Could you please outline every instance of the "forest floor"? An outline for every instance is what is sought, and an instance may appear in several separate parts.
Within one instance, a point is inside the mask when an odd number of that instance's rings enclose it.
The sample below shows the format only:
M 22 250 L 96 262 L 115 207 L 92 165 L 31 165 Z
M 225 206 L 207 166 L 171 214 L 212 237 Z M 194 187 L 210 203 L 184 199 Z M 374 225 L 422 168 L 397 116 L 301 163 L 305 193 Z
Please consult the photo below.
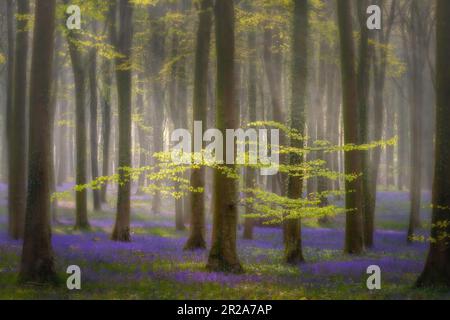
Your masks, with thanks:
M 381 192 L 378 196 L 377 219 L 377 231 L 375 237 L 375 247 L 361 256 L 343 255 L 343 217 L 338 217 L 325 228 L 314 221 L 305 221 L 306 226 L 303 231 L 305 263 L 292 268 L 282 263 L 283 246 L 281 229 L 274 227 L 256 227 L 253 240 L 238 239 L 238 252 L 245 269 L 245 274 L 235 275 L 206 272 L 205 267 L 207 251 L 188 252 L 182 251 L 188 235 L 187 231 L 175 231 L 173 219 L 166 214 L 153 215 L 144 210 L 143 201 L 135 198 L 132 222 L 132 243 L 117 243 L 109 240 L 114 220 L 114 210 L 89 213 L 92 229 L 88 232 L 73 231 L 73 204 L 65 203 L 59 211 L 60 224 L 53 227 L 53 242 L 57 269 L 61 279 L 60 287 L 40 287 L 17 285 L 17 275 L 22 242 L 9 240 L 6 233 L 6 210 L 4 201 L 0 205 L 0 299 L 450 299 L 450 292 L 438 289 L 415 289 L 413 285 L 423 266 L 428 244 L 422 243 L 406 244 L 406 233 L 408 205 L 408 194 L 399 192 Z M 68 291 L 64 280 L 69 276 L 64 272 L 69 265 L 78 265 L 82 271 L 82 290 Z M 382 273 L 382 290 L 369 291 L 366 286 L 366 270 L 369 265 L 379 265 Z M 423 220 L 429 222 L 429 209 L 423 209 Z M 0 184 L 0 194 L 4 196 L 5 186 Z M 208 223 L 208 241 L 211 227 Z

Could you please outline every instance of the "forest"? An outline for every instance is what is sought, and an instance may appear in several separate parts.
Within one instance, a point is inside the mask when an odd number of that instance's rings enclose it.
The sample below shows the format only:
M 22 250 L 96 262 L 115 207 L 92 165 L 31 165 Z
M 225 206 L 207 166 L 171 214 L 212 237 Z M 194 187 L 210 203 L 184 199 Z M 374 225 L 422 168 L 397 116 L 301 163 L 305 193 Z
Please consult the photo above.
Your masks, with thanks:
M 450 299 L 450 0 L 1 0 L 0 5 L 0 299 L 127 299 L 340 300 Z

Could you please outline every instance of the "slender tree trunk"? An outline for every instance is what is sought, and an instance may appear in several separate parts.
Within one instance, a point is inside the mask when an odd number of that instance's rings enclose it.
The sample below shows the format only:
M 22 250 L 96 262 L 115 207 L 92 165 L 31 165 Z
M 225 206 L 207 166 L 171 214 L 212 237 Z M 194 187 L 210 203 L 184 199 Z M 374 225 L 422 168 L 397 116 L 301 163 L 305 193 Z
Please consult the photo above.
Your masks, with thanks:
M 102 134 L 103 140 L 102 153 L 103 157 L 102 162 L 102 176 L 107 177 L 109 174 L 110 165 L 111 129 L 111 100 L 112 74 L 112 64 L 109 59 L 105 59 L 102 66 L 102 90 L 101 94 L 102 104 Z M 115 43 L 115 36 L 116 4 L 114 0 L 109 6 L 108 13 L 107 25 L 110 43 Z M 106 203 L 107 199 L 107 189 L 108 185 L 106 181 L 102 186 L 100 198 L 102 203 Z
M 136 101 L 136 107 L 140 122 L 136 125 L 139 145 L 138 154 L 139 152 L 139 167 L 144 168 L 147 164 L 147 156 L 149 151 L 148 134 L 147 127 L 148 129 L 146 111 L 144 107 L 144 75 L 141 71 L 138 76 L 137 86 Z M 143 194 L 143 189 L 145 185 L 145 173 L 141 173 L 138 179 L 137 188 L 136 194 Z
M 420 19 L 421 21 L 421 4 L 416 0 L 412 0 L 411 16 L 412 33 L 411 46 L 411 76 L 412 103 L 411 108 L 411 139 L 410 160 L 411 158 L 410 181 L 410 198 L 411 204 L 409 221 L 407 238 L 407 242 L 410 243 L 415 230 L 421 226 L 420 216 L 421 202 L 421 195 L 422 169 L 423 164 L 422 153 L 422 143 L 423 121 L 422 117 L 423 99 L 423 66 L 424 62 L 423 55 L 423 49 L 421 46 L 421 41 L 422 33 Z
M 264 33 L 264 50 L 263 54 L 265 71 L 269 88 L 272 120 L 278 123 L 284 124 L 286 120 L 285 117 L 285 113 L 282 106 L 282 92 L 281 87 L 282 71 L 282 60 L 281 51 L 274 52 L 274 47 L 279 46 L 279 36 L 278 31 L 275 31 L 270 28 L 265 28 Z M 287 178 L 285 174 L 278 173 L 278 174 L 268 178 L 269 182 L 269 186 L 272 192 L 282 195 L 286 195 L 286 188 Z M 280 145 L 287 145 L 283 134 L 280 138 Z M 280 160 L 281 162 L 286 161 L 285 156 L 281 155 Z
M 181 104 L 178 95 L 177 81 L 178 73 L 178 65 L 179 61 L 175 62 L 177 63 L 172 63 L 170 72 L 171 71 L 169 83 L 169 105 L 172 121 L 175 129 L 183 128 L 182 120 L 184 120 L 182 113 L 188 114 L 185 111 L 186 106 Z M 176 230 L 180 231 L 185 230 L 183 215 L 183 197 L 175 197 L 174 201 L 175 203 L 175 224 Z M 175 32 L 172 37 L 171 53 L 169 58 L 173 60 L 178 60 L 180 42 L 179 35 Z M 175 183 L 174 189 L 177 194 L 181 191 L 179 183 Z M 181 177 L 181 173 L 179 176 Z
M 162 18 L 164 15 L 164 6 L 159 3 L 156 7 L 152 8 L 149 14 L 151 19 L 150 24 L 153 31 L 154 29 L 150 43 L 150 52 L 151 57 L 150 68 L 150 72 L 153 79 L 152 84 L 153 111 L 154 115 L 153 120 L 153 152 L 155 153 L 163 151 L 164 141 L 164 137 L 163 133 L 164 129 L 164 89 L 161 83 L 160 74 L 161 71 L 164 66 L 165 50 L 165 39 L 164 35 L 165 29 L 165 24 Z M 160 213 L 161 209 L 161 196 L 160 192 L 156 191 L 152 200 L 152 213 Z M 155 163 L 156 159 L 153 159 L 153 163 Z
M 317 99 L 318 103 L 317 106 L 318 112 L 317 117 L 319 120 L 317 127 L 317 140 L 322 141 L 326 139 L 326 128 L 325 123 L 326 107 L 324 102 L 325 98 L 326 91 L 322 92 L 324 88 L 327 88 L 328 82 L 326 71 L 326 55 L 329 50 L 329 47 L 323 39 L 320 44 L 319 68 L 318 81 L 318 88 L 320 88 L 320 92 L 318 89 Z M 322 196 L 323 193 L 327 191 L 327 177 L 317 177 L 317 192 L 320 198 L 320 206 L 323 207 L 328 205 L 328 200 L 327 196 Z M 319 219 L 319 223 L 325 224 L 330 222 L 329 216 L 324 216 Z M 317 159 L 325 160 L 325 154 L 321 149 L 317 153 Z
M 28 42 L 27 19 L 17 19 L 16 34 L 15 44 L 16 43 L 14 63 L 14 85 L 13 108 L 11 114 L 9 145 L 9 182 L 8 186 L 9 212 L 9 223 L 8 228 L 10 237 L 14 239 L 18 239 L 23 237 L 25 212 L 26 208 L 26 167 L 27 151 L 26 153 L 27 141 L 26 135 L 27 133 L 26 126 L 27 102 L 26 104 Z M 30 12 L 28 0 L 17 1 L 17 15 L 26 15 Z
M 365 176 L 369 181 L 363 181 L 364 189 L 364 232 L 365 242 L 369 247 L 373 245 L 373 238 L 376 202 L 378 176 L 381 154 L 381 148 L 375 148 L 372 152 L 371 163 Z M 367 53 L 372 53 L 373 66 L 374 92 L 374 101 L 373 105 L 374 111 L 374 131 L 373 140 L 377 141 L 381 140 L 382 136 L 384 116 L 384 91 L 386 74 L 387 58 L 387 51 L 382 49 L 376 49 L 374 48 Z M 394 21 L 397 1 L 392 0 L 390 6 L 390 11 L 385 23 L 384 28 L 378 32 L 378 42 L 384 45 L 388 45 Z M 384 0 L 378 0 L 376 4 L 383 8 Z
M 372 51 L 369 47 L 369 42 L 370 36 L 369 31 L 366 25 L 366 15 L 367 1 L 363 0 L 357 2 L 357 8 L 360 28 L 359 57 L 357 71 L 357 85 L 359 105 L 359 144 L 365 144 L 369 143 L 368 124 L 368 99 L 370 84 L 370 64 Z M 364 243 L 366 247 L 373 247 L 373 220 L 370 216 L 368 207 L 371 202 L 371 191 L 370 193 L 371 181 L 369 151 L 361 151 L 362 179 L 362 187 L 363 197 L 362 206 L 364 229 Z
M 71 30 L 67 32 L 67 37 L 71 60 L 75 84 L 75 102 L 76 106 L 75 117 L 75 134 L 76 156 L 76 186 L 85 185 L 87 182 L 87 144 L 86 109 L 86 75 L 83 57 L 77 46 L 77 43 L 80 39 L 80 33 L 76 30 Z M 86 189 L 76 191 L 76 219 L 75 228 L 80 229 L 88 229 L 89 227 L 87 208 L 87 193 Z
M 450 15 L 450 2 L 446 0 L 437 0 L 436 16 L 436 38 L 437 42 L 436 55 L 436 94 L 437 100 L 435 156 L 435 167 L 433 189 L 433 198 L 432 202 L 433 206 L 431 236 L 435 241 L 430 242 L 430 247 L 424 270 L 419 278 L 417 282 L 417 286 L 445 286 L 450 287 L 450 247 L 449 243 L 450 227 L 449 221 L 450 221 L 450 143 L 450 126 L 448 125 L 450 121 L 450 63 L 449 59 L 450 53 L 450 22 L 448 18 Z
M 49 178 L 50 186 L 50 194 L 52 195 L 56 190 L 56 181 L 54 141 L 55 133 L 55 121 L 58 98 L 58 93 L 59 89 L 60 81 L 59 73 L 61 65 L 61 60 L 58 54 L 54 54 L 54 59 L 52 73 L 52 86 L 50 107 L 49 111 L 50 117 L 50 147 L 51 145 L 49 158 L 50 158 Z M 58 206 L 57 199 L 53 199 L 51 203 L 51 211 L 52 223 L 58 223 L 57 214 L 57 208 Z M 56 53 L 60 47 L 61 43 L 61 38 L 57 36 L 54 47 Z
M 338 24 L 340 37 L 341 55 L 341 64 L 343 99 L 344 127 L 344 144 L 358 144 L 358 110 L 357 81 L 355 69 L 355 59 L 353 37 L 353 31 L 350 0 L 337 0 Z M 359 178 L 352 181 L 345 180 L 345 203 L 347 212 L 346 221 L 345 248 L 345 252 L 353 254 L 361 254 L 364 250 L 362 211 L 361 204 L 362 188 L 361 179 Z M 361 174 L 361 160 L 358 151 L 351 151 L 344 154 L 345 160 L 345 174 Z
M 133 33 L 133 4 L 128 0 L 120 0 L 119 4 L 120 28 L 117 40 L 117 48 L 122 57 L 116 58 L 116 71 L 119 117 L 119 148 L 118 152 L 119 158 L 119 177 L 117 207 L 117 213 L 112 239 L 118 241 L 131 241 L 130 228 L 130 200 L 131 186 L 130 177 L 128 171 L 131 167 L 131 127 L 132 123 L 131 119 L 132 109 L 131 103 L 132 99 L 132 81 L 131 58 L 131 52 Z M 127 68 L 119 67 L 126 64 Z
M 248 61 L 248 106 L 248 121 L 251 123 L 257 120 L 256 110 L 257 98 L 257 86 L 256 88 L 257 80 L 257 55 L 256 32 L 255 30 L 251 30 L 248 35 L 248 48 L 249 52 Z M 245 170 L 245 182 L 246 188 L 255 188 L 256 184 L 256 173 L 254 168 L 248 167 Z M 244 224 L 243 239 L 253 239 L 253 232 L 254 218 L 245 217 Z M 246 214 L 252 214 L 250 208 L 246 207 Z
M 98 97 L 97 90 L 97 54 L 95 49 L 92 49 L 90 53 L 90 60 L 89 79 L 90 101 L 90 141 L 91 155 L 90 153 L 91 162 L 92 180 L 96 180 L 99 176 L 98 159 L 98 142 L 97 119 L 98 119 L 97 112 Z M 94 211 L 101 211 L 101 205 L 100 190 L 96 189 L 93 189 L 93 205 Z
M 66 123 L 59 128 L 58 132 L 59 132 L 57 140 L 59 144 L 58 152 L 59 160 L 57 177 L 56 182 L 59 187 L 67 180 L 68 174 L 68 165 L 70 161 L 70 139 L 69 130 Z M 59 107 L 59 120 L 63 121 L 67 119 L 68 108 L 68 104 L 66 99 L 61 99 Z M 66 77 L 63 75 L 60 81 L 60 86 L 65 88 L 66 84 Z
M 305 109 L 307 89 L 307 81 L 308 55 L 307 51 L 308 35 L 308 0 L 294 0 L 294 7 L 292 49 L 292 97 L 290 114 L 291 128 L 297 130 L 301 135 L 305 135 Z M 285 261 L 290 264 L 294 264 L 304 261 L 302 250 L 301 231 L 301 225 L 300 218 L 288 218 L 284 224 Z M 287 194 L 290 199 L 299 199 L 302 195 L 303 179 L 299 177 L 289 176 Z M 302 163 L 303 159 L 301 155 L 291 154 L 289 158 L 290 165 L 297 165 Z M 303 141 L 292 140 L 290 145 L 295 148 L 304 148 Z
M 11 152 L 11 128 L 12 118 L 13 102 L 14 88 L 13 84 L 14 78 L 14 65 L 15 43 L 15 31 L 13 22 L 15 13 L 13 0 L 7 0 L 6 3 L 7 34 L 8 49 L 7 64 L 6 102 L 5 129 L 6 144 L 6 148 L 7 152 L 4 153 L 5 156 L 2 160 L 4 159 L 6 164 L 6 168 L 7 179 L 9 179 L 9 156 Z
M 215 4 L 215 16 L 217 71 L 216 126 L 222 133 L 225 137 L 225 129 L 236 129 L 237 110 L 235 103 L 235 84 L 234 86 L 235 74 L 234 61 L 235 55 L 234 14 L 234 1 L 226 0 L 217 0 Z M 237 184 L 235 179 L 229 178 L 217 169 L 214 172 L 214 209 L 212 239 L 212 246 L 209 255 L 207 266 L 210 271 L 242 272 L 243 270 L 236 252 L 237 214 Z M 235 165 L 227 165 L 228 169 L 235 170 Z
M 28 193 L 26 211 L 26 221 L 19 280 L 26 282 L 38 283 L 47 282 L 54 282 L 56 278 L 51 240 L 50 211 L 50 191 L 49 178 L 51 138 L 50 121 L 50 116 L 49 112 L 51 95 L 51 79 L 54 48 L 55 12 L 55 0 L 36 0 L 33 45 L 30 86 L 30 120 L 29 143 L 28 176 Z
M 207 126 L 207 101 L 209 58 L 211 37 L 213 0 L 202 0 L 200 4 L 200 9 L 198 13 L 199 21 L 196 38 L 195 65 L 194 83 L 193 104 L 193 121 L 201 121 L 203 126 Z M 185 250 L 206 249 L 205 237 L 205 169 L 202 165 L 201 167 L 192 171 L 191 176 L 191 184 L 193 188 L 203 188 L 204 192 L 194 192 L 191 197 L 190 228 L 190 234 L 185 246 Z M 199 153 L 203 148 L 194 144 L 194 152 Z M 203 129 L 201 133 L 203 136 Z

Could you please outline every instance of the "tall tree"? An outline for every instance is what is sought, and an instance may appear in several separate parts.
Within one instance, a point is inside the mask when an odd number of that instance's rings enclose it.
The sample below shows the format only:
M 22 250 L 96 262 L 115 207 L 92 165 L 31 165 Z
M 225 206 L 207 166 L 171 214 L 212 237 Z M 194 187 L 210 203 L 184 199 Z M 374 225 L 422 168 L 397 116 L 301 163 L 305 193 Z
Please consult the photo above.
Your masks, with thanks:
M 295 0 L 294 5 L 292 47 L 292 93 L 290 116 L 291 127 L 296 130 L 303 136 L 305 133 L 305 110 L 307 86 L 307 73 L 308 55 L 307 51 L 308 35 L 308 0 Z M 295 264 L 304 260 L 302 252 L 301 233 L 301 227 L 300 218 L 288 218 L 284 226 L 285 256 L 286 263 Z M 299 177 L 289 176 L 287 194 L 290 199 L 299 199 L 302 195 L 303 179 Z M 302 162 L 303 160 L 301 155 L 291 154 L 289 160 L 291 165 L 296 165 Z M 303 141 L 292 139 L 290 145 L 295 148 L 304 148 Z
M 450 119 L 450 62 L 448 58 L 450 55 L 450 21 L 448 18 L 450 15 L 450 2 L 446 0 L 437 0 L 436 15 L 436 101 L 437 108 L 436 121 L 435 156 L 435 165 L 432 202 L 433 206 L 431 236 L 434 241 L 430 242 L 430 247 L 425 267 L 417 282 L 417 286 L 437 286 L 441 285 L 450 286 L 450 246 L 449 242 L 450 228 L 450 131 L 449 125 Z
M 150 61 L 149 66 L 152 79 L 152 97 L 153 111 L 154 115 L 152 124 L 153 130 L 153 152 L 162 152 L 164 144 L 164 90 L 160 76 L 164 66 L 165 49 L 166 47 L 164 34 L 166 29 L 165 25 L 164 16 L 165 9 L 163 3 L 159 3 L 150 9 L 149 8 L 150 26 L 152 31 L 150 43 Z M 159 213 L 161 208 L 161 195 L 157 190 L 152 200 L 152 213 Z
M 351 4 L 351 0 L 337 0 L 337 5 L 338 25 L 340 38 L 341 68 L 341 73 L 343 96 L 344 144 L 358 144 L 358 107 L 357 82 L 355 64 L 355 53 L 353 39 L 353 29 Z M 347 212 L 346 217 L 345 240 L 345 252 L 353 254 L 359 254 L 364 251 L 362 213 L 362 191 L 361 178 L 345 181 L 345 204 Z M 345 175 L 361 174 L 361 162 L 358 150 L 345 152 Z
M 13 22 L 15 14 L 15 8 L 13 0 L 6 0 L 7 38 L 8 47 L 7 58 L 7 63 L 6 104 L 5 126 L 4 127 L 5 130 L 6 144 L 8 152 L 9 154 L 11 145 L 10 141 L 11 131 L 11 121 L 13 105 L 13 88 L 14 71 L 15 37 L 15 31 Z
M 102 110 L 102 136 L 103 140 L 102 153 L 102 176 L 108 176 L 110 163 L 111 117 L 111 98 L 112 74 L 112 64 L 110 59 L 104 59 L 102 66 L 101 82 L 102 84 L 101 90 Z M 106 21 L 106 25 L 109 43 L 114 45 L 116 36 L 116 29 L 115 25 L 116 15 L 116 1 L 109 2 L 108 13 Z M 106 203 L 107 187 L 106 181 L 102 186 L 100 195 L 102 203 Z
M 81 42 L 81 31 L 74 29 L 72 30 L 67 30 L 67 38 L 72 65 L 75 87 L 75 134 L 76 156 L 76 183 L 78 186 L 87 184 L 87 147 L 86 104 L 86 72 L 85 59 L 79 47 Z M 87 207 L 87 190 L 76 190 L 76 217 L 75 228 L 80 229 L 88 229 L 89 225 Z M 65 4 L 68 5 L 68 0 L 65 0 Z
M 117 37 L 117 49 L 121 56 L 115 59 L 119 117 L 119 148 L 118 152 L 119 156 L 119 178 L 116 221 L 111 239 L 118 241 L 130 241 L 130 201 L 131 185 L 129 171 L 132 165 L 131 160 L 131 129 L 132 123 L 131 118 L 132 108 L 131 104 L 132 96 L 132 84 L 131 53 L 133 34 L 133 5 L 131 0 L 120 0 L 119 5 L 119 14 L 120 18 Z
M 257 117 L 256 113 L 257 101 L 257 40 L 255 27 L 253 27 L 249 32 L 247 37 L 248 49 L 249 52 L 248 57 L 248 84 L 247 82 L 248 89 L 247 93 L 248 97 L 248 120 L 250 123 L 256 121 Z M 245 170 L 245 182 L 246 188 L 254 188 L 256 184 L 256 173 L 254 168 L 248 167 Z M 246 216 L 244 223 L 243 239 L 253 239 L 253 231 L 254 219 Z M 251 215 L 251 208 L 246 206 L 246 213 Z
M 234 33 L 235 29 L 234 1 L 226 0 L 217 0 L 214 7 L 215 17 L 217 68 L 216 119 L 216 127 L 225 136 L 226 129 L 236 129 L 237 109 L 235 103 L 235 67 L 235 37 Z M 237 207 L 237 184 L 235 179 L 227 177 L 224 173 L 214 169 L 214 207 L 213 220 L 212 243 L 207 265 L 208 269 L 215 271 L 239 272 L 243 270 L 236 251 L 236 241 L 238 212 Z M 228 169 L 235 170 L 235 165 L 227 165 Z
M 97 56 L 96 49 L 92 48 L 89 54 L 90 66 L 89 73 L 88 78 L 89 76 L 90 108 L 90 151 L 92 178 L 93 181 L 99 177 L 98 158 L 98 141 L 97 118 L 98 120 L 97 111 L 98 98 L 97 89 Z M 101 205 L 100 190 L 96 189 L 93 189 L 93 206 L 94 210 L 98 211 L 101 209 Z
M 55 281 L 56 277 L 51 240 L 50 211 L 50 178 L 49 180 L 51 137 L 50 121 L 51 79 L 54 48 L 55 12 L 55 0 L 35 0 L 35 15 L 32 60 L 30 77 L 30 119 L 29 142 L 28 175 L 28 191 L 26 211 L 26 220 L 20 272 L 20 280 L 24 282 L 42 283 Z
M 169 93 L 168 102 L 170 112 L 173 124 L 175 128 L 185 128 L 184 124 L 186 116 L 182 116 L 187 114 L 186 110 L 187 106 L 181 104 L 178 95 L 178 78 L 179 64 L 182 63 L 180 56 L 181 39 L 178 30 L 172 30 L 171 52 L 168 58 L 172 61 L 170 69 L 168 92 Z M 183 197 L 175 197 L 175 222 L 176 230 L 183 230 L 185 229 L 183 213 Z M 175 2 L 173 10 L 176 13 L 180 13 L 179 3 Z M 174 186 L 176 194 L 181 191 L 179 183 Z
M 195 64 L 194 79 L 193 106 L 193 121 L 201 121 L 203 127 L 207 125 L 207 98 L 209 61 L 212 21 L 213 0 L 201 0 L 198 14 L 199 21 L 196 38 Z M 190 220 L 190 234 L 185 246 L 185 250 L 206 249 L 205 234 L 205 212 L 204 193 L 194 192 L 191 197 Z M 190 180 L 193 188 L 205 188 L 205 169 L 202 165 L 200 168 L 192 171 Z M 195 152 L 201 152 L 202 146 L 199 146 Z
M 365 144 L 369 143 L 368 134 L 368 97 L 370 85 L 370 71 L 371 51 L 369 47 L 370 32 L 366 25 L 367 18 L 366 14 L 367 2 L 366 0 L 357 1 L 357 11 L 360 30 L 359 49 L 359 56 L 357 70 L 357 79 L 359 122 L 359 144 Z M 363 199 L 362 203 L 364 230 L 364 240 L 365 246 L 370 247 L 373 245 L 373 220 L 367 209 L 367 204 L 371 202 L 370 177 L 370 173 L 369 168 L 370 164 L 368 151 L 361 152 L 362 178 L 362 183 Z
M 18 239 L 23 236 L 24 228 L 24 221 L 26 206 L 26 159 L 27 155 L 26 150 L 27 141 L 26 134 L 27 133 L 26 126 L 27 102 L 26 104 L 28 42 L 28 15 L 30 11 L 28 0 L 17 1 L 17 18 L 15 46 L 14 71 L 14 80 L 13 106 L 11 114 L 9 145 L 9 186 L 8 190 L 9 208 L 9 234 L 13 239 Z
M 373 65 L 373 79 L 374 83 L 373 88 L 374 89 L 373 100 L 374 113 L 373 120 L 374 125 L 373 134 L 373 140 L 378 141 L 382 139 L 385 106 L 384 99 L 384 92 L 387 68 L 387 50 L 380 48 L 375 48 L 367 52 L 372 55 Z M 373 239 L 375 212 L 377 185 L 381 154 L 381 148 L 375 148 L 372 152 L 370 160 L 371 166 L 368 170 L 366 175 L 367 181 L 362 181 L 365 185 L 364 206 L 364 220 L 365 242 L 371 247 L 373 243 Z M 377 36 L 376 40 L 384 47 L 388 45 L 394 23 L 396 10 L 396 0 L 392 0 L 387 18 L 383 28 L 377 32 Z M 382 8 L 384 8 L 385 0 L 378 0 L 376 3 Z M 362 77 L 366 77 L 366 73 L 361 73 Z
M 411 138 L 410 155 L 410 199 L 411 203 L 407 239 L 410 242 L 416 228 L 420 227 L 421 223 L 420 219 L 422 178 L 423 166 L 422 152 L 423 116 L 422 110 L 424 106 L 423 99 L 424 78 L 423 75 L 425 62 L 424 57 L 424 32 L 422 22 L 424 20 L 423 13 L 423 3 L 416 0 L 412 0 L 410 12 L 411 16 L 410 26 L 411 28 L 411 36 L 410 40 L 411 58 L 410 64 L 411 68 L 411 83 L 410 90 L 412 98 L 410 117 Z

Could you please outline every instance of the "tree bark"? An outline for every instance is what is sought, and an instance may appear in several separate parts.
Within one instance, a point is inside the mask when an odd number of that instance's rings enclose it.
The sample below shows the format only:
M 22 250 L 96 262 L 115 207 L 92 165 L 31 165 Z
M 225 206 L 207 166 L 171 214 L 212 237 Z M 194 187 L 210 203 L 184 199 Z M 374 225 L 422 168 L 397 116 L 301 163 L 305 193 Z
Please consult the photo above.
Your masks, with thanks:
M 370 36 L 369 31 L 366 25 L 366 15 L 367 1 L 362 0 L 357 2 L 357 7 L 360 30 L 359 57 L 357 71 L 357 84 L 359 107 L 359 144 L 365 144 L 369 143 L 368 124 L 368 99 L 370 84 L 370 63 L 372 55 L 372 51 L 369 47 L 369 42 Z M 364 230 L 364 243 L 366 247 L 373 247 L 373 220 L 370 215 L 369 210 L 369 205 L 371 202 L 371 179 L 369 151 L 361 151 L 362 178 L 362 187 L 363 197 L 362 206 Z
M 294 0 L 294 7 L 293 28 L 292 45 L 292 97 L 290 114 L 291 128 L 297 130 L 299 134 L 305 135 L 305 109 L 307 89 L 307 81 L 308 55 L 307 51 L 308 35 L 308 0 Z M 290 264 L 296 264 L 304 261 L 302 250 L 301 231 L 301 225 L 300 218 L 290 218 L 288 217 L 284 224 L 285 261 Z M 303 179 L 300 177 L 289 176 L 288 181 L 287 196 L 292 199 L 299 199 L 302 195 Z M 302 155 L 295 154 L 290 154 L 289 159 L 290 165 L 299 165 L 304 160 Z M 290 146 L 296 148 L 304 148 L 304 141 L 292 140 Z
M 23 237 L 25 212 L 26 208 L 26 167 L 27 152 L 26 123 L 27 105 L 26 101 L 27 75 L 28 40 L 27 19 L 22 19 L 30 13 L 29 0 L 17 1 L 17 13 L 21 18 L 17 18 L 15 46 L 14 70 L 13 107 L 11 111 L 10 136 L 9 139 L 9 181 L 8 188 L 9 210 L 9 221 L 8 228 L 10 237 L 14 239 L 18 239 Z
M 99 176 L 98 159 L 98 142 L 97 119 L 98 119 L 97 112 L 98 97 L 97 90 L 97 54 L 95 49 L 91 49 L 89 56 L 90 56 L 89 82 L 90 100 L 90 148 L 91 153 L 90 155 L 92 176 L 92 180 L 96 180 Z M 101 211 L 101 205 L 100 190 L 96 189 L 93 189 L 93 205 L 94 211 Z
M 107 177 L 109 174 L 110 165 L 111 133 L 111 100 L 112 74 L 112 64 L 109 59 L 105 59 L 102 66 L 102 90 L 101 94 L 102 104 L 102 134 L 103 140 L 102 153 L 103 157 L 102 162 L 102 176 Z M 113 45 L 115 42 L 116 33 L 115 30 L 116 8 L 115 1 L 109 5 L 108 12 L 108 17 L 106 22 L 108 31 L 109 41 Z M 107 199 L 107 189 L 108 185 L 106 181 L 102 186 L 100 198 L 102 203 L 106 203 Z
M 202 0 L 200 6 L 198 14 L 199 18 L 199 23 L 197 31 L 196 40 L 194 84 L 193 103 L 193 121 L 200 121 L 205 127 L 207 124 L 208 104 L 207 106 L 208 75 L 211 36 L 212 22 L 213 0 Z M 195 192 L 191 194 L 190 221 L 190 234 L 185 246 L 185 250 L 206 249 L 205 235 L 205 173 L 205 169 L 202 165 L 201 167 L 192 171 L 190 180 L 193 188 L 203 188 L 204 192 Z M 193 152 L 201 152 L 203 146 L 198 146 Z
M 410 177 L 410 198 L 411 204 L 407 238 L 407 242 L 411 244 L 411 239 L 416 229 L 421 226 L 420 216 L 421 206 L 421 188 L 423 164 L 422 153 L 422 139 L 423 125 L 422 121 L 423 95 L 423 75 L 424 55 L 422 45 L 422 40 L 423 32 L 421 29 L 421 4 L 416 0 L 411 1 L 411 40 L 411 94 L 412 100 L 410 117 L 411 137 L 410 160 L 411 158 Z
M 83 56 L 76 44 L 80 39 L 80 33 L 76 30 L 68 30 L 67 37 L 75 84 L 75 102 L 76 106 L 75 117 L 75 134 L 76 156 L 76 186 L 84 186 L 87 182 L 87 148 L 86 105 L 86 75 Z M 83 190 L 76 191 L 76 216 L 75 229 L 88 229 L 89 225 L 87 209 L 87 192 L 84 188 Z
M 446 0 L 437 0 L 436 15 L 436 93 L 436 103 L 437 107 L 436 122 L 435 162 L 432 204 L 433 204 L 431 236 L 435 241 L 430 242 L 430 247 L 425 267 L 417 282 L 417 286 L 445 286 L 450 287 L 450 247 L 449 243 L 450 227 L 450 178 L 450 129 L 449 125 L 450 119 L 450 62 L 448 58 L 450 55 L 450 22 L 448 18 L 450 14 L 450 2 Z
M 36 0 L 35 9 L 35 16 L 30 86 L 30 120 L 29 143 L 28 174 L 28 192 L 26 212 L 26 222 L 19 279 L 23 282 L 41 283 L 46 282 L 55 282 L 56 276 L 51 240 L 50 211 L 50 191 L 49 178 L 51 138 L 49 107 L 50 109 L 52 64 L 54 52 L 55 8 L 55 0 Z
M 237 109 L 235 103 L 235 74 L 234 61 L 235 57 L 234 12 L 234 1 L 226 0 L 217 0 L 215 4 L 216 49 L 217 61 L 217 86 L 216 109 L 216 126 L 222 133 L 224 137 L 226 129 L 236 129 Z M 235 179 L 230 178 L 215 168 L 214 173 L 214 207 L 212 241 L 212 245 L 208 259 L 207 268 L 212 271 L 237 272 L 242 272 L 243 270 L 236 252 L 237 214 L 237 184 Z M 227 165 L 228 169 L 235 170 L 235 165 Z
M 13 84 L 14 78 L 14 65 L 15 43 L 15 32 L 14 25 L 13 21 L 15 12 L 14 8 L 14 4 L 13 0 L 6 0 L 7 37 L 8 47 L 7 65 L 6 102 L 5 129 L 6 145 L 7 151 L 4 158 L 6 163 L 7 179 L 9 175 L 9 155 L 11 152 L 10 148 L 12 144 L 10 143 L 11 135 L 12 112 L 13 108 L 13 102 L 14 88 Z
M 355 69 L 355 58 L 353 38 L 353 31 L 350 0 L 337 0 L 338 25 L 340 38 L 341 54 L 341 64 L 343 99 L 344 129 L 344 144 L 358 144 L 358 108 L 357 81 Z M 351 181 L 345 180 L 345 204 L 347 212 L 346 217 L 345 240 L 345 252 L 352 254 L 361 254 L 364 250 L 362 214 L 361 202 L 362 190 L 361 177 Z M 345 163 L 345 174 L 349 175 L 361 173 L 361 160 L 358 151 L 348 151 L 344 153 Z
M 249 54 L 248 59 L 248 93 L 247 91 L 248 99 L 248 121 L 251 123 L 257 120 L 256 110 L 257 98 L 257 86 L 256 88 L 257 80 L 257 55 L 256 32 L 255 30 L 251 30 L 247 37 Z M 256 184 L 256 172 L 254 168 L 248 167 L 245 170 L 245 182 L 246 188 L 255 188 Z M 256 219 L 252 218 L 246 217 L 244 221 L 243 239 L 253 239 L 253 226 Z M 246 213 L 250 214 L 252 213 L 250 208 L 246 206 Z
M 129 0 L 120 0 L 119 5 L 120 27 L 117 40 L 117 49 L 121 56 L 115 60 L 118 101 L 119 117 L 119 148 L 118 152 L 119 158 L 119 169 L 118 167 L 119 177 L 116 220 L 112 235 L 112 239 L 116 241 L 131 241 L 130 226 L 130 201 L 131 185 L 129 171 L 132 165 L 131 160 L 131 127 L 132 123 L 131 119 L 132 109 L 131 103 L 132 95 L 132 85 L 131 52 L 133 33 L 133 3 Z
M 165 29 L 165 23 L 162 18 L 164 15 L 164 7 L 162 4 L 158 4 L 149 11 L 150 20 L 150 26 L 153 31 L 150 43 L 150 53 L 151 57 L 150 66 L 150 72 L 152 79 L 152 88 L 153 110 L 154 115 L 153 120 L 153 152 L 155 153 L 163 151 L 164 141 L 164 89 L 161 83 L 160 74 L 161 71 L 164 66 L 165 50 L 165 39 L 164 35 Z M 156 214 L 161 212 L 161 194 L 156 190 L 152 200 L 152 212 Z M 153 158 L 153 165 L 156 160 Z

